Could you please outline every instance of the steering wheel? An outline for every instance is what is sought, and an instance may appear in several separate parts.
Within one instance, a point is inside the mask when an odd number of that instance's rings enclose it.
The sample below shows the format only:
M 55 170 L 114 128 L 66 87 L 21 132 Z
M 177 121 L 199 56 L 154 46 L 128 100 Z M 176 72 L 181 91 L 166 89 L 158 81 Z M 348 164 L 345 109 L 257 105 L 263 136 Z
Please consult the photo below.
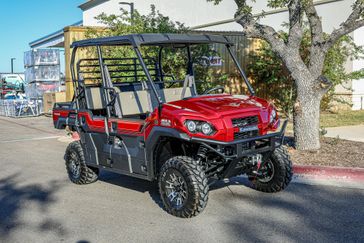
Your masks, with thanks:
M 222 86 L 217 86 L 215 87 L 214 87 L 203 92 L 203 94 L 209 94 L 214 91 L 219 90 L 223 91 L 220 93 L 224 93 L 225 92 L 225 88 Z

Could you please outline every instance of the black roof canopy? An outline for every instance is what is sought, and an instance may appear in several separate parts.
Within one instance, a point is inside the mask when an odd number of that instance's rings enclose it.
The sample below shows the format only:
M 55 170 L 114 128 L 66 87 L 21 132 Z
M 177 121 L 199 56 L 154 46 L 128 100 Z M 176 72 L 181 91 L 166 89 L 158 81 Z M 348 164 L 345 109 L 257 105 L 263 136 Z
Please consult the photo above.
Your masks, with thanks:
M 230 45 L 234 45 L 227 37 L 219 35 L 193 34 L 131 34 L 120 36 L 108 37 L 89 39 L 78 41 L 72 43 L 71 47 L 103 46 L 131 45 L 134 46 L 142 46 L 140 45 L 151 46 L 175 45 L 198 44 L 211 44 L 216 43 Z

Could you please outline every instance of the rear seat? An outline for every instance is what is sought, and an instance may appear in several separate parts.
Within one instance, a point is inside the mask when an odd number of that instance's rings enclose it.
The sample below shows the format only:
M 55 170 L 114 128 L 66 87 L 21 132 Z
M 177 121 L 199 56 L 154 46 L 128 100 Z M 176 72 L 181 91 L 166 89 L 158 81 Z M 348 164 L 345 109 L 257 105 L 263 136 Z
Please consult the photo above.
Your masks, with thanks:
M 101 87 L 87 87 L 86 86 L 85 91 L 86 102 L 88 109 L 93 110 L 100 110 L 105 108 L 106 106 L 106 101 L 104 98 L 103 91 Z
M 182 97 L 183 87 L 179 87 L 181 88 L 171 88 L 167 89 L 159 90 L 159 94 L 160 96 L 166 103 L 180 100 L 183 98 L 190 97 L 192 96 L 192 92 L 190 87 L 187 87 L 185 92 L 184 97 Z
M 156 98 L 154 94 L 150 91 L 144 90 L 139 91 L 123 92 L 118 94 L 119 102 L 123 116 L 128 116 L 148 113 L 153 111 L 153 109 L 157 107 L 158 103 Z M 169 102 L 181 100 L 182 96 L 183 88 L 158 89 L 157 87 L 157 91 L 164 102 Z M 187 87 L 185 94 L 185 97 L 190 97 L 192 93 L 191 88 Z M 149 96 L 150 96 L 152 103 L 153 104 L 149 104 Z
M 148 97 L 148 90 L 139 90 L 141 91 L 120 92 L 117 97 L 119 100 L 119 102 L 123 117 L 124 116 L 128 116 L 133 115 L 144 114 L 148 112 L 151 112 L 152 108 L 149 104 Z M 101 87 L 86 87 L 85 92 L 86 102 L 88 109 L 93 110 L 100 110 L 105 109 L 106 105 L 106 101 L 102 92 L 103 92 Z M 154 103 L 155 106 L 159 103 Z M 156 99 L 153 100 L 156 101 Z
M 137 90 L 139 91 L 118 92 L 117 98 L 119 102 L 115 103 L 119 103 L 121 110 L 122 116 L 130 116 L 148 113 L 154 111 L 152 110 L 158 106 L 158 102 L 155 96 L 151 91 L 145 90 Z M 102 87 L 86 87 L 85 92 L 86 100 L 88 109 L 93 110 L 100 110 L 106 108 L 106 102 L 102 93 Z M 170 102 L 181 100 L 182 96 L 183 89 L 182 87 L 178 88 L 160 89 L 157 85 L 157 91 L 162 100 L 167 103 Z M 188 87 L 187 86 L 184 97 L 192 97 L 192 88 Z M 149 95 L 151 99 L 152 103 L 153 104 L 149 104 Z
M 147 90 L 142 90 L 140 91 L 122 92 L 118 94 L 119 102 L 121 109 L 122 115 L 125 116 L 144 114 L 151 111 L 152 108 L 150 107 L 148 99 L 148 95 L 149 95 Z

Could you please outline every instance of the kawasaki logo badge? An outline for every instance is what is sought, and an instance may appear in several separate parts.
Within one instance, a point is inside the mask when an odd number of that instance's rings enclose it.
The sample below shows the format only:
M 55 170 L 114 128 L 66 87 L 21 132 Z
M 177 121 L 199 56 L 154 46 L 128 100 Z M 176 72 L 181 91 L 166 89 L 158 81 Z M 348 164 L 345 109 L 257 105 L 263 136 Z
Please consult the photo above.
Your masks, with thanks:
M 253 126 L 240 127 L 239 130 L 239 132 L 246 132 L 258 130 L 258 126 L 257 125 L 253 125 Z

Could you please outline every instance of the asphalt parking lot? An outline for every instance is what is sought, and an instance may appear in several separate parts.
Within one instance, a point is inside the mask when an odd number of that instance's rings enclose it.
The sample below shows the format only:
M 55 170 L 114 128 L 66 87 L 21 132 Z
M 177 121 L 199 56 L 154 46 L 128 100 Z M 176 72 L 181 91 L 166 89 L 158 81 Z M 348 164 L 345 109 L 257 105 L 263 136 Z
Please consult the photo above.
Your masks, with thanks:
M 192 219 L 180 219 L 169 215 L 163 211 L 155 185 L 141 180 L 104 172 L 98 182 L 85 186 L 78 186 L 69 182 L 65 171 L 63 157 L 67 143 L 63 142 L 64 131 L 57 131 L 52 128 L 51 119 L 44 117 L 20 119 L 0 118 L 0 242 L 172 242 L 339 242 L 364 242 L 364 190 L 327 186 L 315 186 L 292 183 L 285 191 L 278 194 L 266 194 L 255 191 L 249 187 L 249 183 L 242 178 L 236 178 L 227 184 L 221 183 L 211 188 L 208 206 L 202 214 Z

